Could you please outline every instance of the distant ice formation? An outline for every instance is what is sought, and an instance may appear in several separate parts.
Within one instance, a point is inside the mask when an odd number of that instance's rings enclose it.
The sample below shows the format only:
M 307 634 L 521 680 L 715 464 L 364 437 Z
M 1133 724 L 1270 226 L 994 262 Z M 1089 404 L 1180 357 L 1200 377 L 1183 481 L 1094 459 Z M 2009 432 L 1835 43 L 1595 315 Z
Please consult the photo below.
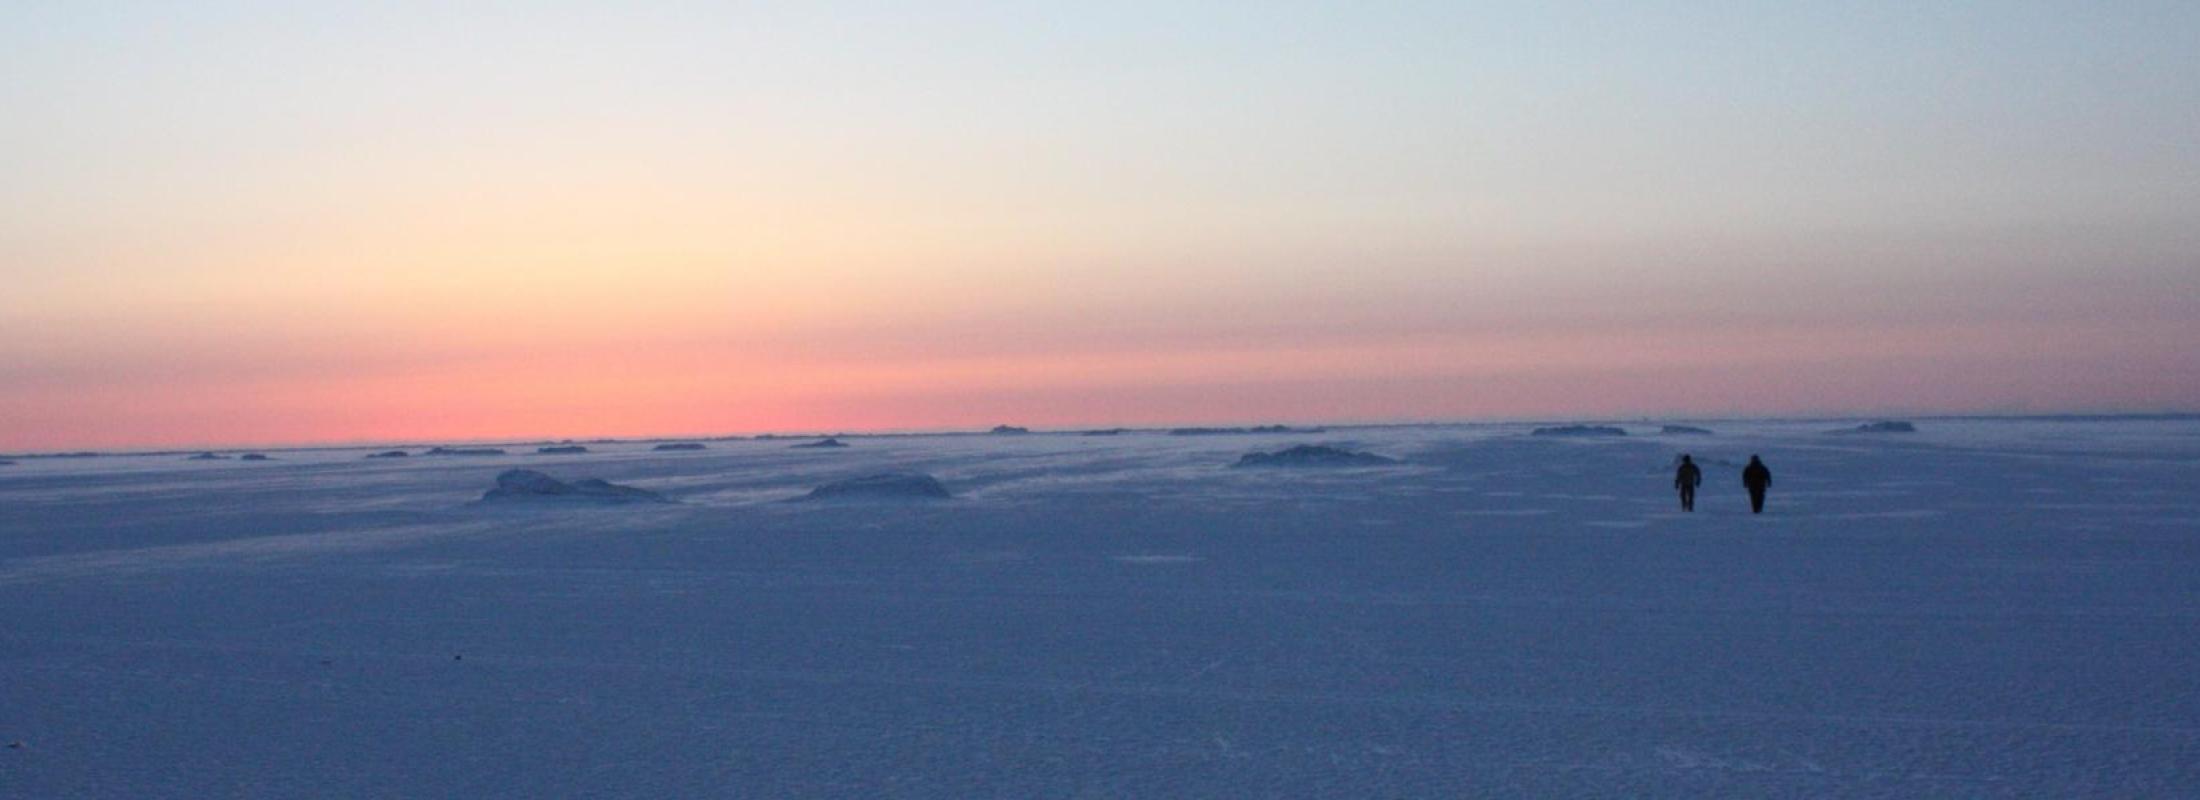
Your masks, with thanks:
M 1915 433 L 1916 429 L 1913 423 L 1905 421 L 1876 421 L 1863 424 L 1852 428 L 1835 430 L 1830 432 L 1845 434 L 1879 434 L 1902 433 Z
M 497 486 L 483 495 L 482 501 L 575 500 L 608 503 L 626 503 L 637 502 L 666 503 L 671 501 L 657 493 L 634 487 L 613 484 L 593 478 L 566 483 L 534 470 L 514 469 L 501 473 L 497 478 Z
M 1003 424 L 995 427 L 989 433 L 1000 435 L 1006 435 L 1027 434 L 1031 432 L 1028 428 Z
M 578 445 L 563 445 L 559 446 L 544 446 L 537 449 L 537 454 L 584 454 L 589 452 L 587 447 Z
M 1712 435 L 1713 431 L 1703 428 L 1684 425 L 1674 425 L 1668 424 L 1661 427 L 1660 433 L 1664 435 Z
M 1531 435 L 1553 437 L 1606 437 L 1627 435 L 1625 430 L 1617 427 L 1594 425 L 1578 425 L 1571 425 L 1537 428 L 1533 430 Z
M 1170 429 L 1169 435 L 1176 436 L 1225 435 L 1294 433 L 1322 433 L 1324 428 L 1294 428 L 1283 425 L 1264 425 L 1249 427 L 1191 427 Z
M 407 451 L 401 450 L 392 450 L 381 452 L 368 454 L 364 458 L 404 458 L 410 455 Z
M 816 488 L 804 497 L 810 500 L 933 500 L 950 498 L 951 494 L 939 481 L 927 474 L 914 472 L 891 472 L 870 475 L 827 483 Z
M 223 455 L 211 452 L 202 452 L 194 455 L 190 456 L 185 460 L 201 461 L 220 460 L 225 460 L 229 457 Z
M 701 443 L 689 442 L 678 442 L 674 443 L 666 443 L 657 445 L 652 449 L 655 451 L 695 451 L 707 449 L 705 445 Z
M 490 456 L 505 455 L 507 451 L 497 448 L 457 448 L 435 447 L 423 453 L 423 455 L 434 456 Z
M 243 461 L 267 461 L 272 460 L 269 456 L 259 453 L 247 453 L 238 457 Z
M 1109 429 L 1102 429 L 1088 430 L 1081 433 L 1085 436 L 1113 436 L 1125 433 L 1127 429 L 1121 428 L 1111 428 Z
M 1319 445 L 1300 445 L 1272 453 L 1250 453 L 1240 458 L 1234 466 L 1239 467 L 1346 467 L 1379 466 L 1395 464 L 1396 460 L 1378 455 Z
M 797 449 L 842 448 L 849 446 L 836 438 L 829 437 L 818 441 L 793 445 L 790 447 Z

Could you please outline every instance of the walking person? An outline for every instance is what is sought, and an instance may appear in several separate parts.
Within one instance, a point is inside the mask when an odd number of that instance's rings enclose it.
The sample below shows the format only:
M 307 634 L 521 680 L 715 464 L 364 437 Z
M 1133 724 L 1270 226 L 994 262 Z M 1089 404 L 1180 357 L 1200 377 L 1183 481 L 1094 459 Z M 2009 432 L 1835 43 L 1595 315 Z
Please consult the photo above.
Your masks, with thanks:
M 1743 483 L 1749 494 L 1753 513 L 1762 513 L 1767 492 L 1772 483 L 1772 477 L 1770 471 L 1761 461 L 1757 455 L 1752 455 L 1749 463 L 1742 472 Z
M 1682 509 L 1686 512 L 1692 512 L 1697 488 L 1702 482 L 1702 474 L 1700 468 L 1694 464 L 1690 455 L 1682 454 L 1675 477 L 1674 486 L 1678 490 Z

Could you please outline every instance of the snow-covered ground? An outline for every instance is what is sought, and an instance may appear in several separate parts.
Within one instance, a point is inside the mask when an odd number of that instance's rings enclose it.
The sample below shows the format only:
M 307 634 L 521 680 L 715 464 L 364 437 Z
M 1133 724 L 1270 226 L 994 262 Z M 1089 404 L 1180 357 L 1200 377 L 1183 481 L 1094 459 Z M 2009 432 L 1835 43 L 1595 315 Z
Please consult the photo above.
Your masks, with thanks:
M 592 445 L 588 454 L 362 459 L 368 451 L 276 451 L 268 462 L 154 456 L 20 460 L 0 471 L 0 797 L 1080 797 L 1827 796 L 2186 797 L 2200 795 L 2200 422 L 1924 421 L 1915 435 L 1827 435 L 1831 423 L 1710 424 L 1715 436 L 1529 437 L 1526 426 L 1341 429 L 1315 434 L 852 438 L 844 450 L 791 449 L 788 441 L 712 442 L 705 451 L 655 452 L 649 443 Z M 640 486 L 678 504 L 472 503 L 511 467 Z M 830 481 L 885 472 L 931 473 L 956 499 L 787 503 Z M 1232 469 L 1243 454 L 1318 443 L 1400 459 L 1389 467 Z M 1763 453 L 1776 478 L 1767 514 L 1751 517 L 1736 474 L 1750 453 Z M 1668 462 L 1685 449 L 1707 470 L 1697 514 L 1678 514 Z

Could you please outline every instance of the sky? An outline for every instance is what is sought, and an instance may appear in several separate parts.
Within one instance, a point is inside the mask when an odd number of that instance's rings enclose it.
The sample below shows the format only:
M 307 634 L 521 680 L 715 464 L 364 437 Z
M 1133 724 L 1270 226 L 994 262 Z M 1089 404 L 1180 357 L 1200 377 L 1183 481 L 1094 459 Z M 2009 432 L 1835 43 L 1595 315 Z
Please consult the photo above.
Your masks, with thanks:
M 0 2 L 0 450 L 1040 426 L 2192 410 L 2200 401 L 2200 5 L 2188 2 L 1470 3 L 158 3 Z

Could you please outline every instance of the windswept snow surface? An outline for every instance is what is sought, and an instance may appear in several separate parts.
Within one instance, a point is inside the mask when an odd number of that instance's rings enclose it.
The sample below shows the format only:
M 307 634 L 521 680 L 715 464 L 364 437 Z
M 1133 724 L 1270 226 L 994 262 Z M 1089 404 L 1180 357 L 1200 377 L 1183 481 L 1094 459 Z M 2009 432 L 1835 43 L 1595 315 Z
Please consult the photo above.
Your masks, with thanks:
M 1238 455 L 1292 445 L 1291 435 L 880 437 L 826 462 L 766 440 L 663 455 L 644 443 L 596 445 L 574 468 L 662 492 L 680 504 L 519 512 L 471 503 L 499 472 L 540 462 L 532 453 L 459 459 L 361 459 L 366 450 L 285 452 L 273 464 L 187 463 L 171 455 L 21 460 L 0 477 L 0 744 L 0 796 L 11 798 L 396 797 L 1440 797 L 1475 796 L 2192 797 L 2200 784 L 2200 422 L 1937 421 L 1908 437 L 1826 437 L 1824 423 L 1720 423 L 1720 437 L 1687 442 L 1707 472 L 1697 514 L 1682 515 L 1669 491 L 1674 442 L 1526 437 L 1525 426 L 1332 429 L 1403 463 L 1380 471 L 1235 470 Z M 950 504 L 781 503 L 852 472 L 920 472 L 956 487 Z M 1750 516 L 1733 466 L 1760 452 L 1778 477 L 1766 515 Z

